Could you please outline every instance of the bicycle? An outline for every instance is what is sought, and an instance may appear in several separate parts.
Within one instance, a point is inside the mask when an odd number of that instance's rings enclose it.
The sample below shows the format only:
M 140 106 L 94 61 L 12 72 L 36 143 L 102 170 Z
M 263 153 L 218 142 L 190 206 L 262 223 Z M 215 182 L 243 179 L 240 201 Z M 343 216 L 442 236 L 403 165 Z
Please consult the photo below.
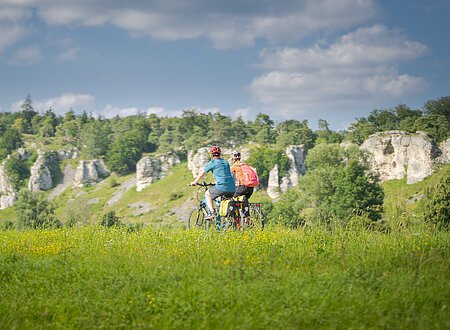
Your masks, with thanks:
M 230 209 L 229 214 L 225 216 L 219 213 L 221 203 L 227 200 L 232 200 L 232 198 L 222 196 L 214 201 L 217 216 L 212 219 L 205 219 L 209 212 L 206 204 L 203 198 L 205 191 L 214 184 L 204 182 L 202 183 L 197 183 L 198 188 L 196 197 L 199 203 L 189 214 L 186 224 L 186 229 L 191 229 L 195 228 L 208 230 L 214 224 L 218 230 L 238 229 L 241 230 L 254 228 L 263 230 L 265 222 L 264 215 L 262 211 L 262 203 L 248 203 L 248 210 L 245 209 L 244 202 L 236 201 L 235 200 L 233 209 Z

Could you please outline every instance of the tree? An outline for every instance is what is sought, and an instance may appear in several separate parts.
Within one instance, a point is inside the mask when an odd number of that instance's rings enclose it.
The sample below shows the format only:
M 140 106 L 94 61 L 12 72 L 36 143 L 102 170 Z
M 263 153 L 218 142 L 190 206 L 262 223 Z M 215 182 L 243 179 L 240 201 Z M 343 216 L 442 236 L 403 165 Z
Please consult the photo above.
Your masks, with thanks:
M 230 146 L 231 138 L 233 135 L 232 127 L 232 123 L 230 117 L 224 116 L 219 113 L 215 113 L 210 115 L 211 119 L 208 134 L 208 142 L 213 145 Z
M 37 192 L 33 193 L 23 188 L 19 193 L 18 201 L 14 205 L 15 210 L 18 217 L 19 226 L 23 228 L 31 228 L 35 229 L 44 228 L 51 228 L 60 227 L 61 223 L 57 219 L 55 215 L 55 206 L 47 200 L 44 194 Z
M 433 140 L 438 143 L 447 139 L 450 135 L 450 123 L 446 119 L 445 115 L 431 114 L 432 115 L 427 115 L 417 119 L 415 122 L 415 128 L 420 131 L 424 131 L 428 133 Z
M 24 133 L 32 134 L 33 133 L 32 126 L 32 121 L 34 117 L 38 115 L 38 114 L 34 109 L 32 103 L 31 96 L 28 94 L 25 100 L 21 106 L 21 110 L 19 113 L 20 118 L 22 118 L 24 122 Z
M 316 208 L 316 217 L 320 219 L 328 219 L 332 217 L 338 218 L 342 220 L 348 219 L 353 214 L 366 214 L 370 219 L 375 220 L 379 219 L 384 196 L 382 189 L 379 185 L 376 178 L 366 173 L 367 167 L 364 154 L 357 149 L 349 148 L 345 149 L 335 144 L 319 144 L 310 150 L 306 159 L 306 163 L 308 170 L 305 175 L 299 179 L 299 188 L 304 191 L 305 195 L 311 206 Z
M 247 140 L 248 136 L 248 131 L 247 126 L 241 116 L 238 116 L 238 118 L 232 122 L 231 133 L 232 134 L 231 138 L 231 142 L 234 148 L 234 146 L 235 146 L 244 144 Z
M 305 218 L 303 214 L 303 210 L 307 207 L 307 201 L 304 194 L 301 190 L 293 188 L 289 190 L 285 193 L 281 195 L 279 199 L 274 205 L 272 209 L 269 214 L 270 218 L 276 222 L 288 227 L 295 228 L 299 227 L 304 224 Z
M 254 142 L 261 143 L 273 143 L 274 141 L 275 135 L 273 131 L 274 123 L 269 116 L 265 114 L 259 113 L 256 117 L 254 122 L 249 125 Z
M 343 137 L 342 134 L 333 131 L 329 129 L 329 126 L 327 121 L 322 119 L 319 119 L 318 124 L 319 129 L 315 133 L 317 137 L 315 141 L 316 144 L 321 143 L 338 143 L 342 142 Z
M 23 144 L 20 133 L 16 130 L 13 128 L 8 128 L 0 139 L 0 159 L 5 157 L 13 151 L 22 146 Z
M 351 141 L 356 143 L 360 145 L 371 135 L 377 132 L 377 129 L 375 125 L 367 120 L 366 118 L 362 117 L 363 118 L 358 118 L 356 123 L 352 123 L 349 128 L 346 137 Z
M 30 171 L 25 161 L 20 160 L 17 155 L 13 155 L 7 159 L 4 164 L 6 171 L 16 190 L 18 190 L 25 185 L 25 181 L 30 177 Z
M 336 187 L 334 193 L 330 198 L 330 210 L 333 215 L 340 219 L 345 219 L 355 214 L 363 213 L 367 214 L 370 219 L 375 220 L 379 220 L 381 216 L 380 212 L 384 197 L 384 192 L 374 178 L 365 174 L 366 168 L 361 165 L 358 161 L 352 160 L 341 170 L 333 181 L 333 185 Z
M 289 160 L 285 154 L 283 149 L 272 148 L 265 146 L 260 146 L 253 149 L 247 162 L 250 165 L 254 167 L 257 171 L 260 181 L 261 186 L 265 186 L 266 187 L 268 183 L 269 173 L 277 163 L 279 170 L 279 175 L 284 176 L 288 168 L 289 164 Z
M 297 145 L 302 144 L 308 149 L 312 148 L 316 137 L 314 133 L 308 126 L 307 120 L 303 120 L 302 122 L 295 120 L 286 120 L 286 121 L 279 123 L 276 128 L 277 133 L 276 140 L 277 144 L 282 147 L 285 147 L 289 145 Z
M 377 131 L 382 131 L 393 130 L 397 128 L 397 118 L 395 114 L 390 110 L 382 110 L 374 109 L 366 120 L 374 125 Z
M 112 144 L 106 159 L 107 164 L 110 169 L 120 174 L 125 174 L 135 170 L 137 161 L 141 158 L 144 147 L 146 143 L 147 135 L 143 131 L 133 130 L 132 131 L 126 132 L 116 138 Z
M 424 106 L 425 112 L 425 114 L 430 115 L 441 115 L 445 117 L 447 122 L 450 124 L 450 96 L 446 96 L 448 97 L 444 97 L 437 99 L 439 100 L 431 100 L 426 102 Z
M 45 114 L 42 120 L 40 121 L 39 126 L 39 132 L 42 137 L 51 137 L 55 136 L 56 131 L 57 121 L 56 116 L 53 111 L 51 107 Z
M 443 178 L 439 184 L 429 194 L 429 202 L 428 200 L 425 216 L 426 221 L 428 221 L 437 225 L 444 228 L 448 228 L 450 224 L 450 176 L 448 176 Z
M 81 134 L 81 141 L 84 146 L 84 153 L 86 157 L 94 159 L 104 157 L 108 152 L 110 147 L 111 141 L 111 136 L 112 132 L 109 123 L 106 121 L 95 120 L 91 122 L 86 124 Z

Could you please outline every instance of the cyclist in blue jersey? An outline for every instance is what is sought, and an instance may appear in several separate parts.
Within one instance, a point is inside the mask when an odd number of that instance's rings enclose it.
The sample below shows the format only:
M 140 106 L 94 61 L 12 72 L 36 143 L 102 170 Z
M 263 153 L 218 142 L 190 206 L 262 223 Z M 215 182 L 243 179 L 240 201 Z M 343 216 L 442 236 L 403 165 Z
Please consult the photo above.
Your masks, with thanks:
M 230 171 L 230 166 L 228 162 L 220 157 L 221 155 L 221 150 L 219 146 L 212 146 L 210 149 L 210 155 L 212 159 L 198 175 L 196 179 L 190 185 L 196 185 L 208 172 L 212 171 L 215 181 L 215 186 L 210 187 L 205 193 L 205 198 L 210 214 L 205 218 L 212 219 L 217 215 L 214 213 L 213 200 L 223 195 L 231 197 L 235 194 L 235 183 Z

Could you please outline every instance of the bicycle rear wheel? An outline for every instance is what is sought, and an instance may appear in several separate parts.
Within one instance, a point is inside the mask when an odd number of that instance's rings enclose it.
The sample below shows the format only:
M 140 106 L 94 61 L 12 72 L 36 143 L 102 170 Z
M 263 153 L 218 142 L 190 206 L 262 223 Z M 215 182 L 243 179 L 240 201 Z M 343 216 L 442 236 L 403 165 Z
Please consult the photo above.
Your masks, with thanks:
M 206 229 L 208 223 L 210 222 L 205 220 L 205 216 L 202 208 L 196 207 L 190 212 L 188 217 L 186 221 L 186 229 L 195 229 L 193 228 L 202 229 Z
M 265 219 L 260 206 L 258 206 L 250 205 L 249 216 L 249 217 L 245 219 L 245 227 L 248 228 L 252 228 L 260 230 L 263 230 L 264 228 L 265 223 Z

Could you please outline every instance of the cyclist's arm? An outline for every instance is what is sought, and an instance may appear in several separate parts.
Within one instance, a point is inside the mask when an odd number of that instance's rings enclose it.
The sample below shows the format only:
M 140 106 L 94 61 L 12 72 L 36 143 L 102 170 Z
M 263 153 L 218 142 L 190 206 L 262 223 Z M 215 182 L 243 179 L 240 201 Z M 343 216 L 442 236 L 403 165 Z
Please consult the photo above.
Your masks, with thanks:
M 195 180 L 191 182 L 191 185 L 196 185 L 198 182 L 199 181 L 206 175 L 206 172 L 203 170 L 201 170 L 201 171 L 198 175 Z

